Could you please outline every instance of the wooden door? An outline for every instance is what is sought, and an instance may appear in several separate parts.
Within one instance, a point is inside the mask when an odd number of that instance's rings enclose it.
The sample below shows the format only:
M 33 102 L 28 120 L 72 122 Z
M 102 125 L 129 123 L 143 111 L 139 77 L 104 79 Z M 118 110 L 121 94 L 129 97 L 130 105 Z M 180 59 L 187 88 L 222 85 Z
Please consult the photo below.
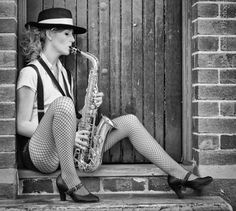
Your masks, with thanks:
M 26 4 L 26 17 L 27 21 L 36 21 L 39 11 L 46 8 L 57 7 L 62 7 L 70 9 L 75 23 L 88 29 L 88 33 L 77 36 L 76 45 L 84 51 L 88 51 L 98 57 L 100 61 L 99 84 L 100 91 L 104 92 L 105 96 L 102 109 L 102 113 L 111 118 L 130 113 L 135 114 L 148 130 L 173 158 L 180 162 L 181 158 L 181 111 L 182 89 L 181 74 L 182 70 L 181 63 L 181 0 L 76 0 L 25 0 Z M 74 56 L 70 56 L 63 60 L 66 67 L 71 70 L 76 86 L 75 93 L 77 101 L 77 110 L 83 106 L 85 91 L 87 86 L 88 64 L 86 60 L 82 58 Z M 104 155 L 104 163 L 145 163 L 149 162 L 135 150 L 127 140 L 123 140 Z M 22 31 L 23 25 L 21 23 L 19 32 Z

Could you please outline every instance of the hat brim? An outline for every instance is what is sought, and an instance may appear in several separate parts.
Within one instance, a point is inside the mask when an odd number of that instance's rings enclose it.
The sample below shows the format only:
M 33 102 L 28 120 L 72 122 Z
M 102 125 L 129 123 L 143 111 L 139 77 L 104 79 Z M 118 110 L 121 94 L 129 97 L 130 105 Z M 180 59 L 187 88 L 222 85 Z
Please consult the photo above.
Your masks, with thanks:
M 73 29 L 75 35 L 76 34 L 83 34 L 87 32 L 87 30 L 85 28 L 72 25 L 62 24 L 49 24 L 41 23 L 33 22 L 29 22 L 25 24 L 25 27 L 28 28 L 29 26 L 34 27 L 46 29 L 49 29 L 55 27 L 63 28 L 68 29 Z

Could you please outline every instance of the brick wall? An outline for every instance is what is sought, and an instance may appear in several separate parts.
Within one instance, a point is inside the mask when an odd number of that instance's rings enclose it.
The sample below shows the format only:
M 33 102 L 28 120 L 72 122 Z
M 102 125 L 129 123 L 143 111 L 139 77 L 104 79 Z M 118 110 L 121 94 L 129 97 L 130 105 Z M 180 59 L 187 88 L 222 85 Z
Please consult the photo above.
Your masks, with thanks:
M 219 1 L 215 0 L 208 1 L 194 0 L 193 5 L 192 21 L 193 25 L 192 53 L 193 63 L 192 79 L 193 87 L 193 155 L 195 160 L 201 165 L 221 165 L 236 164 L 236 0 L 224 0 Z
M 16 52 L 17 48 L 17 5 L 15 0 L 5 0 L 7 1 L 0 0 L 0 57 L 0 196 L 14 197 L 16 189 L 16 180 L 15 141 L 15 76 L 17 64 Z

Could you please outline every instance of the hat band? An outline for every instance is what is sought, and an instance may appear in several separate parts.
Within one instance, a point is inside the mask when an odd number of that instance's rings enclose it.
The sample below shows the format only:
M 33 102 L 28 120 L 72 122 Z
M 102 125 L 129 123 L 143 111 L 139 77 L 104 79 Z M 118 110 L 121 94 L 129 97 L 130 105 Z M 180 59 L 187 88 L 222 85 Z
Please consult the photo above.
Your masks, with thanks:
M 47 19 L 39 21 L 38 23 L 47 24 L 62 24 L 69 25 L 73 26 L 73 19 L 69 18 L 58 18 L 54 19 Z

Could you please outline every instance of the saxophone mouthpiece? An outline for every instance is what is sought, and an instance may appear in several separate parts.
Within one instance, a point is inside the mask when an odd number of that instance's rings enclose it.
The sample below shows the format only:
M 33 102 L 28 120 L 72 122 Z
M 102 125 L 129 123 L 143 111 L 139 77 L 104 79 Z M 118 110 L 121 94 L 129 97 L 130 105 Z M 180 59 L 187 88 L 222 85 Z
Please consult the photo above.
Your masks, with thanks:
M 76 47 L 74 47 L 70 46 L 70 52 L 73 54 L 77 54 L 77 53 L 81 54 L 81 50 Z

